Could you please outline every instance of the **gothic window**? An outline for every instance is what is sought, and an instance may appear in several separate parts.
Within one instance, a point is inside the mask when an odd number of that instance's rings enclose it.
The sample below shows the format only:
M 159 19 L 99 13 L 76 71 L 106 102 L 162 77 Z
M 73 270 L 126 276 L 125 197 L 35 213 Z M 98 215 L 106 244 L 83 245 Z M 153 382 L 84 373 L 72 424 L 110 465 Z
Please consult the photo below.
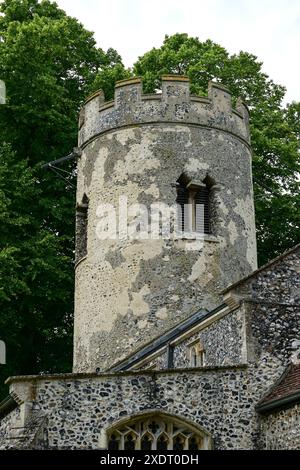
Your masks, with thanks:
M 128 422 L 109 432 L 108 433 L 108 450 L 142 450 L 146 451 L 155 450 L 200 450 L 209 447 L 209 438 L 205 434 L 182 422 L 176 419 L 172 419 L 164 416 L 156 415 L 151 417 L 140 417 Z
M 200 341 L 195 344 L 191 345 L 189 349 L 190 351 L 190 366 L 193 367 L 203 367 L 205 364 L 205 351 Z
M 141 439 L 141 450 L 151 450 L 152 448 L 152 446 L 153 436 L 149 434 L 145 434 Z
M 135 448 L 135 439 L 136 439 L 134 434 L 132 433 L 130 433 L 126 435 L 124 441 L 124 450 L 134 450 Z
M 114 432 L 110 437 L 109 443 L 108 446 L 108 450 L 119 450 L 119 443 L 120 443 L 118 438 L 116 434 Z
M 167 435 L 166 434 L 162 434 L 157 440 L 157 450 L 168 450 L 168 446 L 169 440 Z
M 210 185 L 207 178 L 202 183 L 195 183 L 186 179 L 186 177 L 180 177 L 177 183 L 177 195 L 176 202 L 178 206 L 178 230 L 182 233 L 189 233 L 194 232 L 202 234 L 207 234 L 211 233 L 210 220 Z
M 82 203 L 77 205 L 76 216 L 76 262 L 80 261 L 83 258 L 87 255 L 87 236 L 88 216 L 88 212 L 89 200 L 85 193 L 82 200 Z

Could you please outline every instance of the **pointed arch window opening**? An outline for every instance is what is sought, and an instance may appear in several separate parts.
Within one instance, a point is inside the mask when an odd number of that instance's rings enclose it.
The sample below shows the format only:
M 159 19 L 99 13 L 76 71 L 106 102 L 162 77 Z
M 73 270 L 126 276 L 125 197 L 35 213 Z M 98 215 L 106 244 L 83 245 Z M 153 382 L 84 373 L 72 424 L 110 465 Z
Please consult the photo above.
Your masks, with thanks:
M 178 230 L 180 234 L 185 234 L 189 235 L 193 233 L 204 234 L 211 234 L 210 207 L 210 190 L 211 184 L 207 177 L 202 183 L 188 182 L 185 177 L 180 177 L 177 183 L 177 195 L 176 202 L 178 206 Z
M 154 418 L 139 418 L 134 420 L 134 424 L 128 423 L 108 432 L 108 450 L 142 450 L 146 451 L 151 450 L 199 450 L 209 448 L 208 437 L 195 430 L 191 429 L 184 424 L 166 417 L 155 416 Z
M 201 342 L 199 340 L 198 342 L 194 344 L 189 347 L 190 359 L 190 367 L 204 367 L 206 364 L 206 353 L 204 348 Z
M 77 205 L 76 212 L 76 263 L 82 259 L 87 256 L 87 237 L 88 223 L 88 219 L 89 199 L 86 194 L 84 194 L 81 203 Z

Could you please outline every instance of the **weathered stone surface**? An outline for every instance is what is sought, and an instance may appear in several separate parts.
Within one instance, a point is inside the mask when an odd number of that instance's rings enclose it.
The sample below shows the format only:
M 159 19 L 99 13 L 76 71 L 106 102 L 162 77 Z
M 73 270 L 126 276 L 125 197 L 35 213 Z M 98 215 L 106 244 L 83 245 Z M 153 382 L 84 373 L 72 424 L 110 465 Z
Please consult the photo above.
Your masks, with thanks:
M 299 404 L 286 410 L 282 410 L 263 417 L 262 422 L 262 433 L 264 436 L 264 448 L 270 450 L 300 450 L 300 408 Z
M 18 407 L 0 421 L 0 449 L 107 449 L 107 435 L 127 419 L 137 419 L 159 415 L 201 429 L 208 442 L 216 449 L 300 449 L 300 429 L 298 383 L 294 383 L 292 402 L 287 409 L 278 412 L 278 399 L 267 416 L 262 405 L 290 365 L 300 362 L 300 336 L 299 293 L 300 285 L 299 246 L 250 275 L 255 266 L 256 256 L 247 109 L 239 103 L 239 114 L 232 110 L 230 95 L 220 86 L 211 86 L 208 99 L 190 98 L 187 79 L 168 77 L 163 80 L 162 95 L 143 97 L 139 80 L 122 83 L 116 88 L 115 103 L 105 104 L 101 92 L 89 100 L 80 116 L 80 143 L 85 148 L 79 164 L 77 206 L 87 217 L 80 216 L 78 223 L 76 290 L 74 369 L 86 373 L 10 378 L 10 393 Z M 212 236 L 208 236 L 200 250 L 193 251 L 185 249 L 195 241 L 177 240 L 97 240 L 97 211 L 100 203 L 117 203 L 119 196 L 127 196 L 129 203 L 142 203 L 148 206 L 157 200 L 172 205 L 177 197 L 174 183 L 183 173 L 193 180 L 201 181 L 208 176 L 215 184 L 211 197 Z M 191 367 L 190 347 L 199 342 L 205 354 L 204 367 Z M 121 372 L 102 372 L 98 369 L 108 368 L 127 355 L 126 361 L 117 363 Z M 245 275 L 249 276 L 224 291 L 224 303 L 220 291 Z M 189 320 L 181 330 L 177 323 L 188 316 Z M 175 326 L 168 334 L 161 344 L 161 333 Z M 195 311 L 196 323 L 190 314 Z
M 162 95 L 142 97 L 140 83 L 134 80 L 121 84 L 116 90 L 115 102 L 103 107 L 97 95 L 85 105 L 85 116 L 80 132 L 80 143 L 83 147 L 83 154 L 78 164 L 78 179 L 77 202 L 79 206 L 84 197 L 89 198 L 87 245 L 87 257 L 76 266 L 75 307 L 74 371 L 87 371 L 104 370 L 143 344 L 188 316 L 198 308 L 210 309 L 220 303 L 220 290 L 256 268 L 256 247 L 249 139 L 248 115 L 245 107 L 242 115 L 231 109 L 231 98 L 227 91 L 215 83 L 211 85 L 208 99 L 190 97 L 188 80 L 168 76 L 163 82 Z M 159 202 L 173 206 L 177 198 L 175 183 L 183 173 L 192 180 L 203 181 L 207 176 L 214 184 L 211 193 L 211 218 L 212 236 L 207 236 L 202 247 L 196 250 L 189 250 L 194 240 L 133 240 L 129 239 L 99 240 L 96 233 L 98 221 L 97 210 L 100 204 L 111 204 L 118 209 L 120 197 L 126 196 L 130 205 L 142 203 L 149 209 L 151 204 Z
M 256 447 L 256 441 L 259 428 L 259 422 L 254 410 L 254 406 L 274 380 L 273 371 L 269 364 L 261 368 L 221 368 L 202 370 L 191 370 L 164 372 L 123 373 L 114 375 L 92 376 L 88 378 L 77 376 L 59 379 L 54 377 L 50 380 L 40 377 L 34 378 L 36 398 L 33 403 L 33 413 L 41 418 L 47 416 L 47 439 L 44 443 L 45 448 L 98 449 L 107 431 L 125 416 L 135 416 L 148 410 L 159 411 L 194 422 L 213 435 L 214 447 L 218 449 L 252 449 Z M 3 438 L 0 442 L 1 448 L 17 444 Z M 277 374 L 283 372 L 278 367 Z M 24 445 L 19 441 L 18 446 Z

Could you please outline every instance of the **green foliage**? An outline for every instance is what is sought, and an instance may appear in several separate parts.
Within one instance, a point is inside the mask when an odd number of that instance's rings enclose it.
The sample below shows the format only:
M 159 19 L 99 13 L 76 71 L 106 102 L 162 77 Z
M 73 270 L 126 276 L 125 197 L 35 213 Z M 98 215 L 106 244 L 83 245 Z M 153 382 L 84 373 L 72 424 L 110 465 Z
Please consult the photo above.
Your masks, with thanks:
M 241 52 L 237 55 L 230 55 L 225 49 L 209 40 L 202 42 L 185 34 L 176 34 L 170 37 L 166 36 L 163 45 L 158 49 L 153 49 L 143 55 L 134 66 L 134 73 L 143 77 L 145 91 L 151 93 L 160 87 L 160 75 L 171 73 L 188 75 L 191 82 L 192 93 L 206 95 L 209 79 L 221 82 L 229 88 L 235 101 L 239 95 L 251 109 L 251 133 L 253 153 L 253 167 L 259 259 L 260 265 L 299 242 L 299 137 L 300 133 L 299 114 L 299 103 L 292 104 L 285 108 L 282 105 L 285 89 L 271 80 L 262 71 L 262 64 L 258 62 L 256 57 L 246 52 Z
M 87 31 L 74 19 L 67 16 L 60 10 L 54 11 L 54 4 L 44 0 L 40 5 L 35 1 L 22 1 L 8 0 L 1 6 L 5 16 L 0 19 L 0 33 L 4 40 L 0 44 L 0 75 L 6 82 L 9 106 L 0 110 L 1 123 L 5 133 L 5 139 L 10 141 L 16 151 L 29 160 L 30 165 L 51 160 L 69 151 L 71 143 L 76 142 L 77 120 L 77 112 L 95 75 L 105 57 L 104 52 L 96 48 L 92 33 Z
M 8 363 L 5 367 L 1 366 L 1 381 L 10 374 L 36 373 L 45 370 L 70 370 L 70 356 L 72 337 L 72 286 L 73 282 L 72 257 L 72 244 L 66 235 L 59 236 L 45 227 L 41 227 L 40 218 L 40 202 L 43 196 L 43 190 L 33 170 L 29 168 L 26 161 L 20 159 L 7 143 L 0 147 L 0 211 L 1 233 L 0 264 L 0 300 L 1 310 L 0 323 L 1 339 L 7 344 Z M 0 390 L 4 390 L 1 383 Z
M 1 3 L 0 32 L 0 78 L 6 81 L 8 104 L 0 107 L 0 217 L 1 225 L 0 248 L 0 338 L 6 342 L 8 350 L 8 365 L 0 368 L 0 383 L 9 375 L 45 372 L 63 372 L 71 370 L 73 291 L 74 210 L 75 196 L 68 183 L 41 169 L 42 164 L 68 154 L 77 142 L 77 117 L 80 106 L 87 95 L 101 87 L 107 99 L 113 99 L 115 81 L 130 77 L 133 71 L 125 69 L 118 53 L 111 48 L 106 52 L 96 47 L 93 36 L 75 19 L 69 17 L 53 3 L 47 0 L 6 0 Z M 242 52 L 231 57 L 225 49 L 211 41 L 201 42 L 184 34 L 177 34 L 166 38 L 161 49 L 153 49 L 138 60 L 134 67 L 135 74 L 143 76 L 145 91 L 152 92 L 160 86 L 160 75 L 167 73 L 187 74 L 191 80 L 193 93 L 205 94 L 209 79 L 221 81 L 229 87 L 234 97 L 241 95 L 252 108 L 252 133 L 257 221 L 261 261 L 265 261 L 294 244 L 299 239 L 298 180 L 295 176 L 299 168 L 299 102 L 282 109 L 283 88 L 273 83 L 261 70 L 261 64 L 250 54 Z M 63 167 L 72 173 L 66 179 L 74 183 L 74 167 L 70 164 Z M 0 395 L 6 392 L 0 385 Z
M 0 292 L 0 338 L 6 342 L 8 349 L 8 365 L 0 368 L 0 383 L 10 374 L 70 371 L 72 359 L 72 325 L 74 278 L 74 220 L 75 194 L 67 183 L 50 172 L 41 171 L 42 164 L 68 154 L 77 144 L 77 120 L 80 106 L 91 89 L 98 74 L 107 74 L 108 88 L 113 80 L 110 76 L 116 67 L 116 77 L 120 76 L 123 66 L 117 52 L 110 48 L 107 52 L 97 48 L 92 33 L 85 30 L 77 20 L 69 17 L 53 3 L 46 0 L 7 0 L 1 3 L 0 32 L 0 76 L 6 83 L 8 104 L 0 107 L 0 156 L 0 207 L 1 211 L 0 262 L 1 287 Z M 72 164 L 66 164 L 63 169 L 74 173 Z M 105 78 L 101 83 L 105 87 Z
M 120 80 L 128 78 L 132 76 L 132 74 L 129 69 L 125 69 L 121 63 L 118 63 L 112 67 L 108 67 L 100 71 L 97 75 L 92 85 L 91 90 L 103 89 L 104 94 L 107 101 L 114 99 L 114 93 L 115 83 Z

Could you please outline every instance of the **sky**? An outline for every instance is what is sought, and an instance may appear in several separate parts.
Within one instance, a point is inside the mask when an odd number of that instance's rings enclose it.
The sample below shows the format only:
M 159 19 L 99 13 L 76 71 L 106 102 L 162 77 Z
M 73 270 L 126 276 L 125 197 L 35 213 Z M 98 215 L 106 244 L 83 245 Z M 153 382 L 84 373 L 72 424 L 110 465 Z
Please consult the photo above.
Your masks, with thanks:
M 132 66 L 138 57 L 154 47 L 160 47 L 166 34 L 187 33 L 191 36 L 196 36 L 202 41 L 210 39 L 224 47 L 232 54 L 244 50 L 257 56 L 259 61 L 264 63 L 263 71 L 277 83 L 285 86 L 287 90 L 285 102 L 300 101 L 300 86 L 299 81 L 300 63 L 299 59 L 300 39 L 300 0 L 56 0 L 56 3 L 70 15 L 79 19 L 87 29 L 94 32 L 98 46 L 105 50 L 112 46 L 122 57 L 126 67 Z

